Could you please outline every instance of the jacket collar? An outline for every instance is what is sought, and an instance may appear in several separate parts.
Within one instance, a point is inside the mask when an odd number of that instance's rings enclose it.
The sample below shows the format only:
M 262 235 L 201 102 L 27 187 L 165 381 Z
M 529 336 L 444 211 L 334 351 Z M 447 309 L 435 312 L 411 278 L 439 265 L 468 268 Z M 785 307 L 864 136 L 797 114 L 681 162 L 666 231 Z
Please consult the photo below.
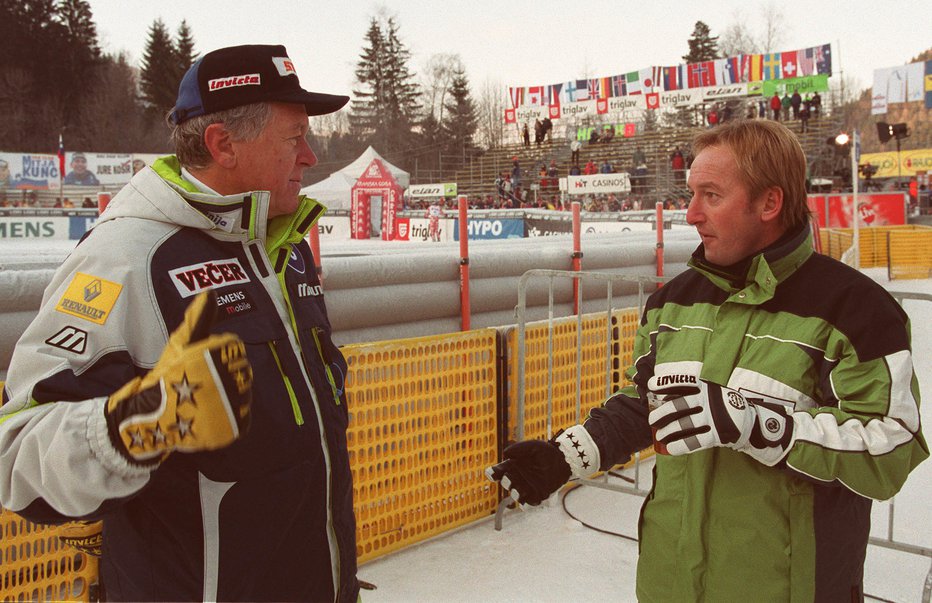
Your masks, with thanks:
M 797 270 L 813 253 L 812 236 L 809 226 L 805 224 L 794 230 L 787 233 L 768 247 L 730 266 L 720 266 L 707 261 L 704 256 L 704 246 L 700 245 L 693 254 L 688 265 L 702 274 L 718 287 L 735 295 L 737 301 L 745 303 L 761 303 L 773 297 L 777 285 L 785 280 Z

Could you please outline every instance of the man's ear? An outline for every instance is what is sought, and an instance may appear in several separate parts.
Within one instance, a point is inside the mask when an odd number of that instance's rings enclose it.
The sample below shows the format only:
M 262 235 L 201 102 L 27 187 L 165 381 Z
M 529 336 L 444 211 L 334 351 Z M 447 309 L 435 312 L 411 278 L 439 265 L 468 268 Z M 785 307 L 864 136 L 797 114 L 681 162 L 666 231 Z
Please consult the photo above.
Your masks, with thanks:
M 204 139 L 205 145 L 211 155 L 214 162 L 220 166 L 229 169 L 235 167 L 236 163 L 236 155 L 233 146 L 231 136 L 222 123 L 214 123 L 207 126 L 204 132 Z
M 784 198 L 783 190 L 778 187 L 770 187 L 764 191 L 760 214 L 762 221 L 767 222 L 779 221 L 782 210 L 783 210 Z

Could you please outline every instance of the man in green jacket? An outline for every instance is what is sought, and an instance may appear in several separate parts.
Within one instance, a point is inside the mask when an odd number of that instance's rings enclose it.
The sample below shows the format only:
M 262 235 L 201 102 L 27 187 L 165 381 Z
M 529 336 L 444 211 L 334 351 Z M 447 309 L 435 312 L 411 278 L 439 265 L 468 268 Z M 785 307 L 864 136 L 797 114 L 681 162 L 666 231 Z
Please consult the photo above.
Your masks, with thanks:
M 912 365 L 908 318 L 891 296 L 866 276 L 830 258 L 813 253 L 805 191 L 806 157 L 792 132 L 774 121 L 745 119 L 701 133 L 692 144 L 697 153 L 688 181 L 693 195 L 686 216 L 703 240 L 686 270 L 649 298 L 636 339 L 633 365 L 626 373 L 631 383 L 592 411 L 583 425 L 574 425 L 549 441 L 522 441 L 504 449 L 504 461 L 486 471 L 520 503 L 538 504 L 570 479 L 610 468 L 657 440 L 654 486 L 641 511 L 637 593 L 638 601 L 855 601 L 863 599 L 862 581 L 872 501 L 889 499 L 901 488 L 909 472 L 930 454 L 920 431 L 918 383 Z

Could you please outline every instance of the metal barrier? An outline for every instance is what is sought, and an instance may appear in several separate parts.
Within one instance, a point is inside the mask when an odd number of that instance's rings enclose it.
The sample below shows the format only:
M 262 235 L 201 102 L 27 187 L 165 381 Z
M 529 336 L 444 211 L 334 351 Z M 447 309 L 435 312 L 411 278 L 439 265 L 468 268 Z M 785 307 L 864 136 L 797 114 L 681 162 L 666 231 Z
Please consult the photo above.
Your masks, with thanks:
M 929 603 L 932 598 L 932 548 L 924 547 L 899 541 L 893 539 L 893 535 L 895 511 L 895 497 L 888 502 L 887 532 L 884 538 L 869 536 L 869 544 L 907 553 L 926 557 L 930 559 L 930 568 L 924 581 L 922 603 Z M 918 300 L 932 302 L 932 294 L 901 292 L 891 292 L 892 296 L 903 306 L 905 300 Z
M 526 272 L 519 281 L 515 354 L 511 367 L 516 379 L 509 381 L 516 392 L 509 404 L 509 433 L 513 433 L 515 442 L 531 437 L 549 439 L 556 429 L 565 428 L 582 421 L 583 413 L 600 404 L 625 383 L 623 370 L 632 364 L 633 342 L 646 299 L 645 288 L 669 281 L 669 277 L 631 276 L 608 273 L 534 269 Z M 554 319 L 554 283 L 555 279 L 571 279 L 581 282 L 576 291 L 578 299 L 582 299 L 585 280 L 604 284 L 606 292 L 604 312 Z M 534 277 L 549 279 L 548 320 L 528 325 L 526 320 L 528 283 Z M 577 481 L 583 484 L 610 490 L 646 495 L 647 491 L 639 487 L 640 465 L 643 454 L 639 451 L 632 462 L 635 468 L 635 483 L 633 487 L 608 483 L 607 476 Z M 636 309 L 617 310 L 613 307 L 614 288 L 621 283 L 635 283 L 638 288 L 638 304 Z M 501 530 L 504 509 L 514 501 L 507 497 L 500 502 L 495 514 L 495 529 Z M 575 357 L 574 377 L 568 388 L 567 363 L 561 359 Z M 562 343 L 555 352 L 554 341 Z M 566 345 L 575 337 L 575 346 Z
M 924 227 L 918 227 L 914 230 L 905 232 L 888 232 L 886 237 L 888 278 L 892 280 L 897 279 L 924 279 L 932 277 L 932 228 Z

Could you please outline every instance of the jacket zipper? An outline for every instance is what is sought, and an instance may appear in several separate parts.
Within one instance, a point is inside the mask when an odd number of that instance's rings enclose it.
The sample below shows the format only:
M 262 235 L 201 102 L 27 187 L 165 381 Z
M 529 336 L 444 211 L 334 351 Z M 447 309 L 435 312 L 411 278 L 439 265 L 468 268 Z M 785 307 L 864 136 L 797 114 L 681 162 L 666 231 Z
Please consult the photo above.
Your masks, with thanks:
M 334 401 L 337 406 L 341 405 L 341 401 L 337 389 L 330 365 L 327 360 L 324 354 L 319 335 L 319 331 L 323 330 L 319 327 L 313 327 L 311 331 L 317 350 L 332 390 Z

